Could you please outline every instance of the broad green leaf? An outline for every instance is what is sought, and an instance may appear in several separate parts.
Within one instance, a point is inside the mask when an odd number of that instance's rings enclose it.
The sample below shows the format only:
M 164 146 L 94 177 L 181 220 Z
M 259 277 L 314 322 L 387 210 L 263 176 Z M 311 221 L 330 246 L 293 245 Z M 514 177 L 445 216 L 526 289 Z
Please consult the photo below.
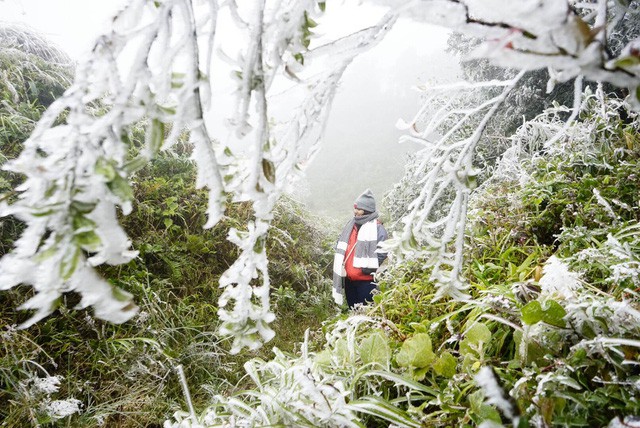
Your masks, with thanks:
M 150 130 L 149 147 L 150 152 L 154 154 L 158 152 L 164 140 L 164 123 L 157 119 L 153 119 L 150 125 Z
M 127 180 L 123 178 L 116 174 L 116 178 L 108 184 L 108 186 L 112 193 L 118 197 L 123 201 L 129 201 L 133 199 L 133 191 L 130 185 Z
M 463 339 L 460 344 L 460 353 L 462 354 L 475 353 L 479 345 L 488 343 L 491 337 L 491 332 L 488 327 L 484 324 L 480 323 L 475 323 L 465 334 Z
M 432 350 L 432 344 L 430 336 L 425 333 L 419 333 L 408 339 L 404 342 L 401 349 L 396 356 L 396 361 L 400 367 L 408 367 L 423 368 L 428 366 L 435 360 L 435 355 Z
M 538 301 L 534 301 L 530 302 L 521 309 L 522 317 L 523 322 L 530 325 L 540 322 L 544 322 L 551 325 L 559 327 L 565 327 L 564 317 L 566 316 L 566 312 L 560 304 L 553 300 L 548 300 L 544 302 L 544 306 Z
M 165 218 L 163 221 L 165 228 L 169 229 L 173 224 L 173 220 L 170 218 Z
M 75 242 L 81 247 L 85 250 L 92 251 L 96 249 L 102 242 L 99 236 L 93 230 L 89 230 L 76 234 L 74 237 Z
M 361 359 L 364 364 L 374 363 L 378 363 L 383 366 L 386 367 L 390 359 L 391 353 L 386 336 L 380 332 L 378 330 L 361 341 L 359 349 L 359 354 Z
M 113 164 L 107 160 L 101 157 L 96 162 L 95 168 L 95 172 L 105 177 L 108 182 L 112 181 L 117 175 L 115 168 Z
M 453 377 L 457 372 L 457 359 L 453 355 L 448 352 L 443 352 L 433 365 L 433 368 L 436 374 L 449 378 Z

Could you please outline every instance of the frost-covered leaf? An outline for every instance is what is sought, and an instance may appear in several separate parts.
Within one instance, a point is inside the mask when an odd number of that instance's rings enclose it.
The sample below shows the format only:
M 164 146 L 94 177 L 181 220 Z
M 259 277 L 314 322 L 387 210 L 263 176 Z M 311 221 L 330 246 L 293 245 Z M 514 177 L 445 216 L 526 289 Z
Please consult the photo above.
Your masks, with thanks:
M 460 343 L 460 353 L 464 355 L 467 354 L 477 354 L 479 349 L 489 342 L 491 336 L 491 332 L 485 324 L 476 322 L 465 332 L 463 340 Z
M 359 354 L 363 364 L 377 363 L 385 368 L 388 364 L 391 356 L 391 352 L 387 338 L 382 332 L 378 331 L 366 337 L 361 342 L 359 348 Z
M 452 355 L 448 352 L 443 352 L 437 359 L 433 364 L 433 368 L 436 373 L 437 374 L 448 378 L 452 378 L 457 372 L 457 359 Z
M 396 355 L 396 362 L 400 367 L 427 368 L 435 359 L 435 355 L 432 350 L 432 343 L 429 334 L 425 333 L 419 333 L 405 340 L 400 350 Z

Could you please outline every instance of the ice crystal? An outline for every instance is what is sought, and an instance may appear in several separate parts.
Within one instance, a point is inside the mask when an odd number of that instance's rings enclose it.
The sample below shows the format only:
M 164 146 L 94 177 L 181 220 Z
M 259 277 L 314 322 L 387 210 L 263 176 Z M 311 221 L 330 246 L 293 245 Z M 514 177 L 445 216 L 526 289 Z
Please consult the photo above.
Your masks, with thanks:
M 539 282 L 541 289 L 541 295 L 557 299 L 570 300 L 576 296 L 576 292 L 580 285 L 579 280 L 579 276 L 576 272 L 571 272 L 568 265 L 555 256 L 551 256 L 545 264 L 543 271 L 543 275 Z
M 514 426 L 518 426 L 518 420 L 517 411 L 508 398 L 504 390 L 500 385 L 495 371 L 490 366 L 483 366 L 479 371 L 474 378 L 476 382 L 482 389 L 486 396 L 487 402 L 496 406 L 508 418 L 514 421 Z
M 42 378 L 33 378 L 32 381 L 33 388 L 37 391 L 45 394 L 50 395 L 58 391 L 60 386 L 60 383 L 63 378 L 62 376 L 50 376 Z
M 82 404 L 79 400 L 72 398 L 64 400 L 57 400 L 49 402 L 45 407 L 46 413 L 53 419 L 61 419 L 76 413 L 80 413 Z

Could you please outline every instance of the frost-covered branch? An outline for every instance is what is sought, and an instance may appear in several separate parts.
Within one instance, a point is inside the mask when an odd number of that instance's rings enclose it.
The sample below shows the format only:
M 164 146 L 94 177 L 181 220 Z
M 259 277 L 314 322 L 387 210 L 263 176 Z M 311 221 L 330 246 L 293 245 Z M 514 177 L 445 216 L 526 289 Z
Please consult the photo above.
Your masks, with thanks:
M 125 214 L 130 213 L 133 194 L 129 181 L 132 174 L 146 163 L 162 146 L 169 147 L 176 140 L 181 129 L 199 120 L 194 95 L 201 80 L 196 66 L 182 72 L 179 65 L 183 57 L 194 56 L 189 30 L 191 24 L 184 1 L 151 2 L 136 0 L 114 18 L 112 32 L 98 39 L 88 61 L 78 69 L 75 84 L 46 111 L 19 157 L 5 165 L 5 169 L 25 175 L 26 179 L 20 187 L 18 200 L 10 205 L 4 202 L 0 206 L 0 214 L 15 216 L 26 223 L 26 229 L 11 252 L 0 261 L 0 289 L 7 289 L 21 283 L 33 285 L 36 295 L 20 307 L 37 311 L 22 327 L 27 327 L 55 310 L 63 293 L 73 290 L 81 294 L 80 308 L 92 306 L 97 317 L 114 322 L 126 322 L 137 310 L 129 293 L 114 288 L 94 271 L 94 267 L 104 263 L 119 264 L 127 262 L 137 255 L 118 222 L 116 213 L 118 208 Z M 144 148 L 135 156 L 128 136 L 129 128 L 143 119 L 148 121 L 147 137 Z M 126 48 L 135 50 L 134 58 L 125 64 L 120 58 Z M 165 126 L 170 122 L 172 129 L 165 140 Z
M 391 12 L 377 25 L 310 50 L 311 32 L 325 5 L 317 0 L 293 1 L 227 2 L 220 6 L 215 0 L 133 0 L 114 18 L 112 31 L 99 39 L 71 88 L 47 110 L 18 159 L 6 164 L 6 169 L 26 175 L 16 201 L 0 205 L 0 214 L 16 216 L 28 225 L 13 251 L 0 260 L 0 289 L 8 289 L 22 283 L 33 285 L 37 295 L 21 307 L 37 311 L 24 328 L 53 312 L 64 292 L 75 291 L 82 295 L 81 308 L 92 306 L 97 317 L 123 323 L 137 312 L 131 295 L 111 286 L 93 270 L 97 265 L 126 263 L 137 255 L 117 219 L 118 208 L 125 215 L 131 211 L 133 194 L 130 183 L 133 175 L 161 150 L 169 149 L 186 130 L 193 147 L 193 156 L 198 168 L 196 187 L 209 189 L 208 220 L 204 227 L 212 227 L 223 217 L 227 204 L 251 200 L 254 214 L 244 229 L 231 229 L 228 239 L 241 249 L 237 260 L 221 277 L 220 286 L 224 288 L 218 305 L 222 333 L 234 336 L 233 353 L 246 346 L 254 348 L 274 335 L 268 324 L 275 318 L 269 307 L 269 279 L 265 244 L 275 202 L 288 189 L 317 150 L 330 104 L 342 74 L 353 58 L 379 41 L 395 22 L 397 11 Z M 239 142 L 214 141 L 207 116 L 213 103 L 210 76 L 219 15 L 228 12 L 248 41 L 236 54 L 237 110 L 229 121 Z M 282 122 L 272 123 L 271 107 L 278 99 L 269 92 L 274 82 L 282 82 L 288 77 L 300 84 L 300 109 Z M 136 149 L 129 140 L 130 129 L 142 122 L 148 123 L 144 148 Z
M 417 2 L 411 13 L 424 21 L 447 27 L 483 40 L 470 56 L 488 58 L 496 65 L 526 70 L 548 68 L 556 81 L 566 81 L 581 75 L 593 81 L 606 81 L 622 88 L 628 88 L 631 104 L 640 109 L 640 38 L 630 39 L 618 54 L 613 54 L 608 47 L 613 30 L 622 19 L 639 19 L 630 6 L 636 1 L 624 2 L 612 2 L 604 0 L 579 1 L 573 0 L 525 0 L 517 2 L 506 0 L 483 1 L 479 0 L 429 0 Z M 397 4 L 396 0 L 387 3 Z
M 432 269 L 431 278 L 439 285 L 435 299 L 447 296 L 459 299 L 467 298 L 465 281 L 461 274 L 467 206 L 470 192 L 475 187 L 478 171 L 473 165 L 474 151 L 488 122 L 525 72 L 521 73 L 508 82 L 500 82 L 496 85 L 503 88 L 500 94 L 488 100 L 479 100 L 476 106 L 457 108 L 451 107 L 453 98 L 466 96 L 465 86 L 449 86 L 426 89 L 428 95 L 423 107 L 410 123 L 399 123 L 399 127 L 410 130 L 408 135 L 400 139 L 422 143 L 426 147 L 417 153 L 415 175 L 411 178 L 417 181 L 422 189 L 409 205 L 407 214 L 401 219 L 402 226 L 384 245 L 386 249 L 395 253 L 400 261 L 407 256 L 426 256 Z M 425 118 L 428 110 L 445 90 L 449 101 L 431 117 Z M 446 124 L 445 134 L 433 140 L 432 133 L 443 128 Z M 469 134 L 464 130 L 472 124 L 476 126 Z M 477 125 L 473 123 L 479 116 L 480 120 Z

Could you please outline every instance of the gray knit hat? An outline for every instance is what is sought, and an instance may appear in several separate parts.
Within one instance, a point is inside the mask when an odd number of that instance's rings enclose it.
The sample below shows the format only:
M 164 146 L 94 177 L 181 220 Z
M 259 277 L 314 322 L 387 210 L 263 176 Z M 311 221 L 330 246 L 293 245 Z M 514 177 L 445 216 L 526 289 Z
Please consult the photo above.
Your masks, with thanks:
M 367 212 L 371 212 L 372 213 L 376 211 L 376 205 L 374 197 L 372 192 L 370 189 L 366 189 L 355 201 L 355 206 L 359 209 L 361 209 Z

